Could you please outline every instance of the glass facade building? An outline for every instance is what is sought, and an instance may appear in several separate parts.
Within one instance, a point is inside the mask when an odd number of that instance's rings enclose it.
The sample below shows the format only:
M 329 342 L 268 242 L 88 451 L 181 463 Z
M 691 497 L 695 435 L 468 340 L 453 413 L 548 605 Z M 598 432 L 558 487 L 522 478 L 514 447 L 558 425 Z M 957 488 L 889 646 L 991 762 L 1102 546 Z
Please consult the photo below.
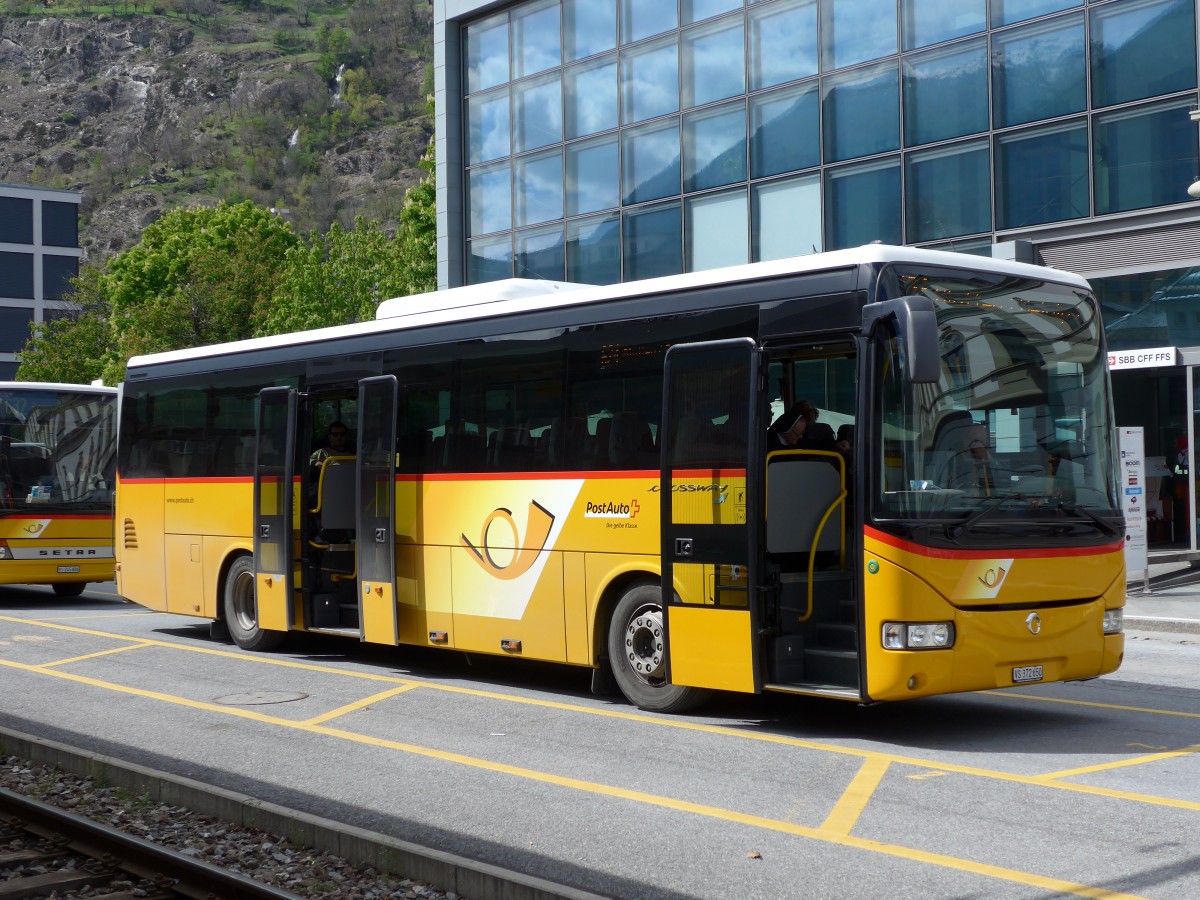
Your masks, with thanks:
M 81 251 L 78 245 L 78 213 L 81 195 L 77 192 L 0 182 L 0 381 L 14 378 L 18 365 L 17 355 L 30 335 L 30 325 L 52 317 L 68 305 L 64 300 L 72 290 L 71 280 L 77 275 Z
M 529 0 L 497 4 L 443 1 L 438 12 L 439 86 L 439 160 L 454 161 L 446 174 L 459 210 L 446 209 L 446 286 L 520 276 L 603 283 L 840 248 L 876 240 L 988 253 L 996 242 L 1038 239 L 1038 229 L 1178 206 L 1192 210 L 1185 188 L 1197 175 L 1197 128 L 1187 115 L 1197 102 L 1196 0 L 650 0 Z

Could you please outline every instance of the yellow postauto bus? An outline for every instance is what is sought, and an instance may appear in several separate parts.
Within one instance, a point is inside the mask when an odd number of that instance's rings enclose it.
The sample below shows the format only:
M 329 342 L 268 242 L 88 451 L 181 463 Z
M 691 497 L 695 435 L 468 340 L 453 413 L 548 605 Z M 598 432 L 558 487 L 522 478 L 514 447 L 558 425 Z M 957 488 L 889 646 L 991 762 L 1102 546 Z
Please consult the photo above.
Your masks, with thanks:
M 591 666 L 596 690 L 614 685 L 642 709 L 678 712 L 698 705 L 713 691 L 778 691 L 870 702 L 1100 676 L 1117 668 L 1123 656 L 1124 567 L 1110 394 L 1099 308 L 1085 281 L 1064 272 L 961 254 L 876 246 L 603 287 L 515 280 L 385 301 L 372 322 L 133 358 L 123 387 L 118 461 L 118 586 L 123 596 L 152 609 L 213 619 L 244 649 L 272 649 L 290 631 L 325 632 L 385 645 L 417 645 Z M 840 441 L 785 443 L 767 428 L 800 401 Z
M 115 480 L 117 388 L 58 383 L 0 382 L 0 584 L 48 584 L 59 597 L 79 596 L 88 582 L 112 581 L 114 573 L 112 513 Z

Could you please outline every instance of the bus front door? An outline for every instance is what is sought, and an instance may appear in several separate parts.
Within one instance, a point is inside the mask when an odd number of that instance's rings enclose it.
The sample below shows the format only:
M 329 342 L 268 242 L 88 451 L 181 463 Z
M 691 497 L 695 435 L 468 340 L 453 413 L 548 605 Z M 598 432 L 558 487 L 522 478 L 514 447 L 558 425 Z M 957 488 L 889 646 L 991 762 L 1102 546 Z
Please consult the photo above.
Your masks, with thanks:
M 399 639 L 395 584 L 396 553 L 395 516 L 396 423 L 398 388 L 396 377 L 390 375 L 364 379 L 359 382 L 357 536 L 358 599 L 363 641 L 396 645 Z
M 293 597 L 293 526 L 295 434 L 297 411 L 297 395 L 295 390 L 284 387 L 262 389 L 259 396 L 254 487 L 253 533 L 256 593 L 256 619 L 259 628 L 272 631 L 288 631 L 294 623 Z
M 755 412 L 759 407 L 758 350 L 749 338 L 673 346 L 666 354 L 663 417 L 660 427 L 661 473 L 662 589 L 669 681 L 680 685 L 747 692 L 761 690 L 759 647 L 760 594 L 756 589 L 760 569 L 759 458 L 761 451 Z

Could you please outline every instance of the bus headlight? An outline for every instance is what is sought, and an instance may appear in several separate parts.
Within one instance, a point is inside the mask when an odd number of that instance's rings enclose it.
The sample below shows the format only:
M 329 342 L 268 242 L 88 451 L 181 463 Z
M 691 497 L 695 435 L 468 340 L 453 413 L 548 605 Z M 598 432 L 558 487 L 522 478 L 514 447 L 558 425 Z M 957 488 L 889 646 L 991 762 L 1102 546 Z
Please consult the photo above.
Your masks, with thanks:
M 915 623 L 885 622 L 882 628 L 882 644 L 885 649 L 905 650 L 946 649 L 953 646 L 955 637 L 954 625 L 950 622 Z
M 1103 633 L 1107 635 L 1110 634 L 1119 634 L 1123 632 L 1123 608 L 1105 609 L 1103 619 Z
M 0 540 L 0 560 L 11 560 L 14 558 L 5 540 Z

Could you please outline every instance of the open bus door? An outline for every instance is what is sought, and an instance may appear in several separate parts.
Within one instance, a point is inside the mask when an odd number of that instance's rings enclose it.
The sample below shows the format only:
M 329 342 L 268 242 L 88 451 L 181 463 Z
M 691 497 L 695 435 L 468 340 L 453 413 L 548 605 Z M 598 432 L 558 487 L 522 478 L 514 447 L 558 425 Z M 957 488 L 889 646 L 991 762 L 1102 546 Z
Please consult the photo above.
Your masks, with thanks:
M 661 426 L 662 588 L 669 682 L 681 685 L 754 693 L 761 689 L 759 634 L 761 596 L 757 589 L 760 569 L 760 441 L 757 423 L 759 354 L 753 340 L 747 338 L 672 346 L 666 353 L 663 414 Z
M 358 421 L 359 448 L 358 453 L 357 541 L 358 599 L 363 641 L 393 645 L 399 644 L 399 636 L 395 586 L 395 512 L 396 424 L 398 385 L 395 376 L 388 375 L 363 379 L 359 382 Z
M 260 391 L 256 438 L 256 459 L 254 479 L 254 521 L 253 526 L 257 624 L 259 628 L 271 631 L 288 631 L 294 623 L 293 597 L 293 520 L 294 470 L 297 399 L 296 391 L 286 387 L 273 387 Z

